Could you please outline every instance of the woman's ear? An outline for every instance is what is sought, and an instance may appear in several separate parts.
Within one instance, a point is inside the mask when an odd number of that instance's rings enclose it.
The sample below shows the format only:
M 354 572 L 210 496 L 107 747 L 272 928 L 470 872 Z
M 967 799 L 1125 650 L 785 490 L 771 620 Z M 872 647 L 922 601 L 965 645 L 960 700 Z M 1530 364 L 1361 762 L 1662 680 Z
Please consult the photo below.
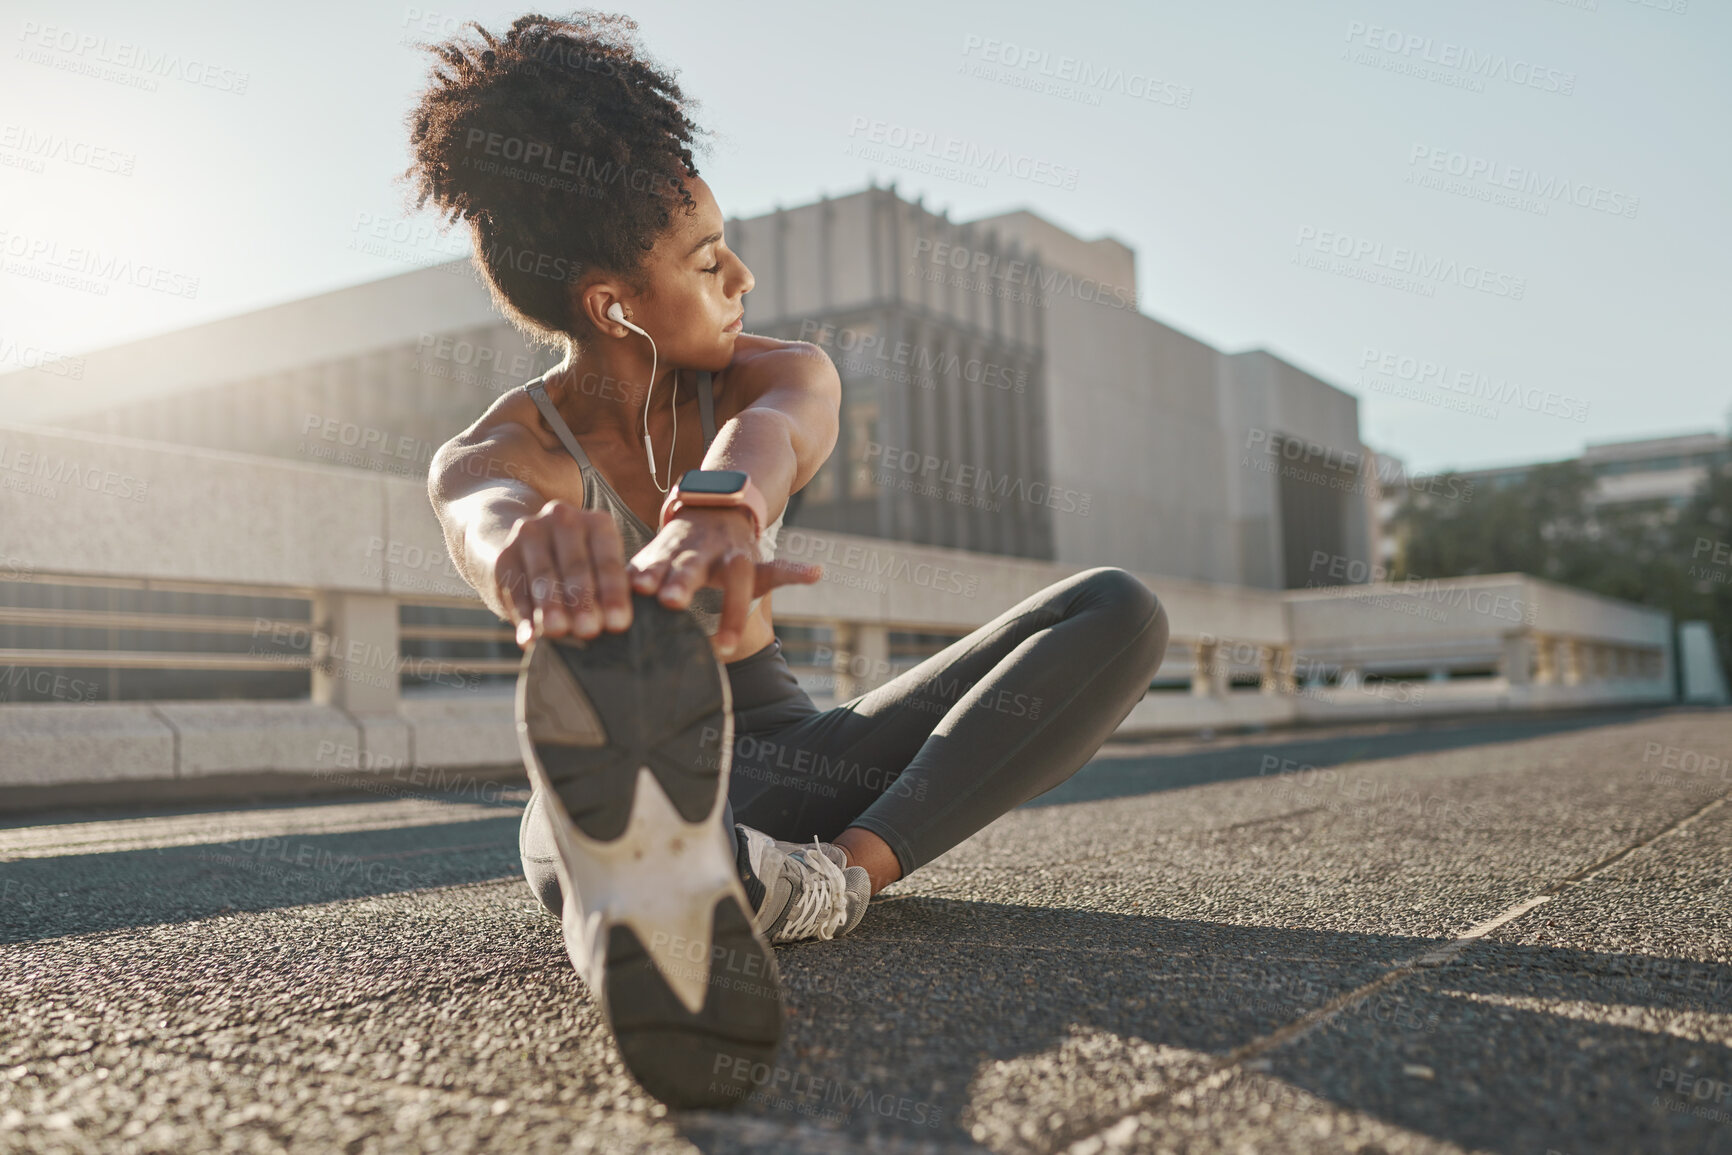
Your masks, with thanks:
M 591 281 L 572 286 L 569 295 L 574 320 L 588 332 L 605 332 L 609 324 L 605 314 L 608 304 L 619 298 L 604 282 Z

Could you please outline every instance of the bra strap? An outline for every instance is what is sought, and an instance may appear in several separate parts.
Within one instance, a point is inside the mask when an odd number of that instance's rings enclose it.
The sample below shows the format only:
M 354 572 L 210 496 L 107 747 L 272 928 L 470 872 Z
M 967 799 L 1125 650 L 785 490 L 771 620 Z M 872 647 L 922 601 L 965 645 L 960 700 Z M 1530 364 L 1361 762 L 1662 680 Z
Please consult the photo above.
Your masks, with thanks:
M 526 391 L 542 414 L 558 438 L 581 466 L 594 469 L 585 452 L 546 394 L 544 384 L 537 383 L 526 387 Z

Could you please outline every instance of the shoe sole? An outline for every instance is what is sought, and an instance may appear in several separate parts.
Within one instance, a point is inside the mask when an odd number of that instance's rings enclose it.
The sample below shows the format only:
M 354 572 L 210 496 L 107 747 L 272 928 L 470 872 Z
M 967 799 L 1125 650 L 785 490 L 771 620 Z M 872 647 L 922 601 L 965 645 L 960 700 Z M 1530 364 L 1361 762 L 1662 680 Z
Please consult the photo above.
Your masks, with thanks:
M 727 678 L 702 630 L 685 613 L 662 606 L 654 596 L 633 595 L 632 626 L 587 640 L 537 638 L 525 652 L 515 696 L 518 739 L 533 783 L 543 792 L 558 851 L 555 864 L 566 906 L 562 920 L 567 954 L 599 998 L 627 1066 L 644 1089 L 673 1108 L 712 1108 L 736 1105 L 753 1084 L 733 1072 L 767 1069 L 781 1039 L 781 988 L 772 950 L 758 933 L 721 822 L 733 747 L 731 695 Z

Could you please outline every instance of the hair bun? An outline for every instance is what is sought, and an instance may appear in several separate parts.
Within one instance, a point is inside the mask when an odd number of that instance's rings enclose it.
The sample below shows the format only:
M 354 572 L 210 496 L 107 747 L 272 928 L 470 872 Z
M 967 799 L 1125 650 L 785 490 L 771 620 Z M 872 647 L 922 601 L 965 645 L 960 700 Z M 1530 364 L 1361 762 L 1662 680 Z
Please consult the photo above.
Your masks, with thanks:
M 698 175 L 691 149 L 701 131 L 686 111 L 695 107 L 670 74 L 658 68 L 635 42 L 636 22 L 625 16 L 586 12 L 570 19 L 523 15 L 499 38 L 472 21 L 455 38 L 425 46 L 435 57 L 427 87 L 408 116 L 413 162 L 404 174 L 415 194 L 416 210 L 431 202 L 446 221 L 469 224 L 477 262 L 500 310 L 533 340 L 555 345 L 590 335 L 573 314 L 570 285 L 596 270 L 636 280 L 656 239 L 673 222 L 673 212 L 696 209 L 686 179 Z

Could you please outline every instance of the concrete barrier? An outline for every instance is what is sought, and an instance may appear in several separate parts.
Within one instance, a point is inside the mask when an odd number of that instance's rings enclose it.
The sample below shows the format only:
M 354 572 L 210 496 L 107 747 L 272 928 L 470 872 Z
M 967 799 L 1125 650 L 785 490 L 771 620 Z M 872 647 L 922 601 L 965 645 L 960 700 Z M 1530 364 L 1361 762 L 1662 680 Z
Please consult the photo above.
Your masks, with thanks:
M 222 592 L 295 593 L 313 600 L 313 625 L 345 643 L 314 662 L 311 702 L 185 702 L 0 705 L 0 787 L 256 774 L 325 775 L 346 767 L 508 767 L 518 761 L 509 690 L 497 687 L 405 696 L 398 690 L 399 603 L 481 604 L 453 567 L 421 481 L 374 472 L 32 427 L 0 426 L 0 580 L 190 584 Z M 1288 724 L 1294 722 L 1668 701 L 1674 696 L 1671 623 L 1663 613 L 1515 574 L 1287 591 L 1251 589 L 1136 573 L 1166 605 L 1173 640 L 1156 682 L 1174 689 L 1149 694 L 1124 721 L 1122 734 Z M 779 555 L 822 564 L 825 580 L 771 595 L 777 622 L 827 628 L 832 642 L 831 700 L 844 700 L 892 676 L 891 631 L 966 634 L 1023 599 L 1085 567 L 785 527 Z

